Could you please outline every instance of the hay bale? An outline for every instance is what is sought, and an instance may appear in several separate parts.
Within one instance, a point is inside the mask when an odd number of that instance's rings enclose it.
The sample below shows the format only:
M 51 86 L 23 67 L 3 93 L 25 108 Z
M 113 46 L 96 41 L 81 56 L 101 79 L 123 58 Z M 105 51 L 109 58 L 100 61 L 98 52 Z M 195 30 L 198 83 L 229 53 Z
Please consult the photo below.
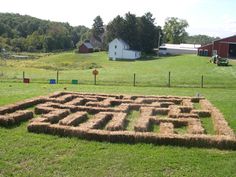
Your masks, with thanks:
M 76 98 L 70 101 L 65 103 L 65 105 L 75 105 L 73 106 L 85 105 L 86 102 L 84 98 Z
M 53 124 L 56 123 L 60 122 L 58 121 L 64 118 L 65 117 L 70 114 L 70 111 L 68 110 L 56 110 L 47 114 L 43 115 L 43 118 L 47 118 L 48 121 Z
M 193 104 L 190 99 L 183 99 L 182 104 L 183 106 L 192 107 L 193 109 Z
M 5 127 L 10 126 L 14 124 L 15 124 L 15 122 L 13 118 L 6 115 L 4 116 L 0 116 L 0 125 Z
M 183 113 L 190 113 L 193 108 L 194 107 L 186 106 L 178 106 L 178 109 L 180 109 L 180 112 Z
M 175 104 L 172 102 L 160 102 L 160 107 L 164 108 L 168 108 L 170 106 Z
M 207 110 L 212 110 L 213 106 L 209 101 L 205 99 L 201 99 L 199 102 L 202 109 Z
M 196 114 L 200 117 L 210 117 L 211 116 L 211 112 L 208 110 L 192 110 L 191 112 L 192 114 Z
M 155 108 L 153 112 L 153 115 L 168 115 L 168 114 L 170 110 L 169 108 Z
M 189 134 L 204 134 L 204 129 L 201 124 L 201 121 L 197 119 L 193 120 L 188 122 L 188 130 L 187 130 Z
M 168 117 L 171 118 L 177 118 L 180 112 L 180 109 L 176 106 L 170 106 L 170 110 L 168 114 Z
M 49 129 L 50 125 L 50 123 L 42 122 L 32 122 L 34 123 L 30 123 L 27 127 L 27 129 L 29 132 L 40 133 L 47 133 Z
M 150 122 L 150 118 L 149 116 L 141 115 L 137 121 L 134 126 L 134 131 L 141 132 L 147 132 L 149 130 L 151 121 Z
M 112 116 L 112 114 L 102 112 L 97 114 L 96 114 L 94 118 L 89 119 L 86 123 L 80 125 L 79 127 L 83 129 L 98 129 L 104 126 L 105 126 L 106 123 L 111 120 Z
M 160 134 L 173 134 L 174 132 L 174 125 L 171 123 L 164 122 L 166 123 L 162 122 L 160 124 Z
M 11 117 L 14 119 L 15 123 L 20 123 L 21 121 L 25 121 L 33 118 L 33 112 L 28 110 L 20 110 L 22 111 L 18 111 L 9 115 Z
M 60 123 L 58 124 L 63 125 L 72 126 L 76 126 L 81 123 L 87 120 L 88 119 L 87 114 L 87 112 L 76 112 L 78 113 L 71 114 L 58 122 Z
M 191 97 L 191 102 L 195 103 L 199 103 L 200 101 L 206 99 L 203 97 Z
M 38 105 L 38 106 L 35 107 L 34 112 L 36 115 L 42 114 L 46 114 L 51 112 L 55 110 L 54 108 L 47 107 Z
M 124 128 L 127 114 L 125 113 L 116 113 L 114 114 L 113 115 L 112 120 L 107 124 L 106 129 L 112 131 L 114 131 L 123 130 Z
M 176 118 L 191 118 L 198 119 L 199 118 L 198 114 L 188 113 L 179 113 Z

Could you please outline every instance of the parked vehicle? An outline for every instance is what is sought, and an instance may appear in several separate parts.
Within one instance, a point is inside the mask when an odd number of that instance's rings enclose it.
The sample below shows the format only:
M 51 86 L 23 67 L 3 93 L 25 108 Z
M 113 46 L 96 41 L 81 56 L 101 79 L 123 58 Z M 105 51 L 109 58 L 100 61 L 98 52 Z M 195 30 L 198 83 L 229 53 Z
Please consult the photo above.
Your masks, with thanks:
M 229 61 L 228 60 L 227 58 L 219 58 L 216 60 L 216 64 L 219 66 L 228 66 Z
M 216 55 L 212 56 L 212 58 L 210 60 L 210 62 L 218 65 L 219 66 L 228 66 L 229 61 L 228 60 L 227 58 L 222 58 L 218 55 Z

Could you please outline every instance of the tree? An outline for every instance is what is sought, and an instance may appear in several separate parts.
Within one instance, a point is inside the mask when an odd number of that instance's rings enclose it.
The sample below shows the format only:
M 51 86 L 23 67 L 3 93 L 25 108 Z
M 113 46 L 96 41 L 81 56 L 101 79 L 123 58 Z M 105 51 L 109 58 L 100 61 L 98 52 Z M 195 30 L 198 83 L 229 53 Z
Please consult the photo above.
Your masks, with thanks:
M 93 26 L 92 29 L 92 33 L 95 38 L 99 41 L 101 42 L 101 36 L 104 32 L 104 27 L 102 18 L 99 16 L 97 16 L 94 20 Z
M 200 44 L 202 45 L 211 43 L 212 41 L 220 39 L 219 37 L 213 37 L 205 35 L 196 35 L 192 36 L 187 36 L 186 38 L 186 42 L 189 43 L 196 44 Z
M 136 50 L 140 48 L 139 36 L 138 31 L 138 19 L 135 15 L 130 13 L 129 11 L 125 16 L 124 27 L 123 40 L 125 40 L 130 46 L 130 48 Z
M 141 50 L 148 53 L 152 52 L 154 47 L 157 47 L 158 44 L 160 28 L 156 27 L 154 23 L 155 19 L 155 18 L 151 17 L 154 16 L 149 12 L 148 12 L 140 18 L 139 23 L 139 28 L 140 46 L 139 50 Z
M 185 30 L 188 26 L 188 22 L 186 20 L 180 19 L 173 17 L 166 19 L 163 31 L 164 31 L 165 41 L 166 43 L 170 43 L 177 44 L 185 42 L 185 39 L 187 35 L 187 32 Z
M 125 25 L 124 27 L 125 21 L 122 17 L 118 15 L 117 17 L 116 17 L 107 25 L 106 40 L 107 43 L 111 42 L 113 39 L 118 38 L 122 38 L 124 37 L 125 29 Z
M 140 50 L 144 52 L 149 53 L 153 51 L 153 48 L 157 47 L 157 45 L 159 42 L 159 34 L 162 34 L 161 27 L 157 26 L 155 26 L 155 19 L 152 14 L 149 12 L 140 17 L 136 17 L 134 14 L 128 13 L 125 16 L 125 18 L 118 16 L 111 21 L 107 26 L 107 30 L 106 35 L 107 42 L 109 42 L 116 38 L 120 38 L 127 42 L 132 50 Z

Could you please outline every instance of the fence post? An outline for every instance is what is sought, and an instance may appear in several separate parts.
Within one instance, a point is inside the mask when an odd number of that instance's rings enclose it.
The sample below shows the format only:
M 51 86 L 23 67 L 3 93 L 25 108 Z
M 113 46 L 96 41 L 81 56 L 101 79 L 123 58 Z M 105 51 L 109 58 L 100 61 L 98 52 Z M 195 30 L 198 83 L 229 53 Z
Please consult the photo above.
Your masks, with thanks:
M 94 85 L 96 85 L 96 74 L 94 74 Z
M 171 77 L 171 72 L 169 72 L 168 75 L 168 87 L 172 86 L 170 85 L 171 83 L 170 84 L 171 80 L 170 81 Z
M 59 82 L 59 71 L 57 71 L 57 85 Z
M 201 79 L 201 88 L 205 87 L 204 86 L 204 78 L 202 74 Z
M 134 73 L 133 84 L 134 88 L 136 85 L 136 74 Z
M 23 81 L 25 78 L 25 72 L 23 70 Z

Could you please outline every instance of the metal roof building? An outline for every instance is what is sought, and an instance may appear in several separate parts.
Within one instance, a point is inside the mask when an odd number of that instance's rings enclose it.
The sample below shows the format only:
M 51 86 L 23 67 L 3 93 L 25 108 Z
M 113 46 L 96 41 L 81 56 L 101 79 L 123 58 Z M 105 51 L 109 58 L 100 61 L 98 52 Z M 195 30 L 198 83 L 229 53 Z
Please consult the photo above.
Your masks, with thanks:
M 214 41 L 212 43 L 202 46 L 198 48 L 198 55 L 212 56 L 213 55 L 217 54 L 222 57 L 227 58 L 236 58 L 236 35 L 235 35 L 233 36 L 232 36 L 225 38 Z

